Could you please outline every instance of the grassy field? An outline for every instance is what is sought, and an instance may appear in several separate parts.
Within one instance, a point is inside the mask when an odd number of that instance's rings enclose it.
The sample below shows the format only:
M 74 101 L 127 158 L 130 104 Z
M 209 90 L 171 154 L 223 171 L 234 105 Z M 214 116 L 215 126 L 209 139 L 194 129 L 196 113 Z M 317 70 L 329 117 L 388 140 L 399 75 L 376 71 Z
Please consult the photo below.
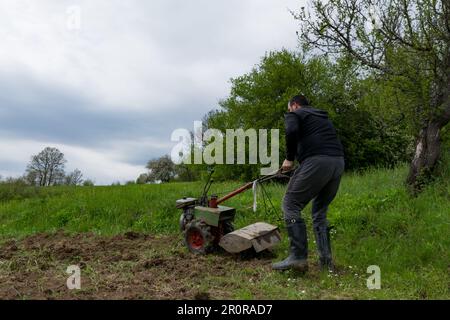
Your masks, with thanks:
M 245 259 L 219 254 L 198 258 L 187 253 L 178 230 L 179 211 L 175 207 L 175 201 L 185 196 L 198 196 L 202 188 L 202 183 L 176 183 L 161 185 L 98 187 L 59 187 L 44 189 L 27 189 L 9 190 L 7 186 L 0 186 L 0 230 L 2 250 L 11 254 L 0 254 L 0 282 L 5 281 L 15 288 L 0 291 L 7 298 L 100 298 L 109 297 L 132 298 L 193 298 L 294 299 L 435 299 L 449 299 L 450 271 L 450 180 L 442 177 L 416 198 L 409 197 L 403 184 L 406 173 L 405 167 L 394 170 L 372 170 L 363 174 L 346 174 L 338 196 L 330 209 L 329 219 L 335 227 L 333 238 L 334 253 L 338 268 L 335 274 L 321 273 L 317 270 L 314 237 L 309 234 L 312 271 L 303 276 L 291 272 L 277 273 L 270 271 L 271 260 L 285 257 L 287 247 L 287 236 L 283 231 L 283 243 L 275 249 L 274 256 Z M 238 208 L 236 228 L 258 221 L 264 221 L 281 226 L 281 209 L 266 216 L 262 208 L 255 214 L 251 209 L 253 193 L 248 192 L 230 200 L 227 205 Z M 69 294 L 58 286 L 48 289 L 43 282 L 58 278 L 64 284 L 66 264 L 80 262 L 85 264 L 89 278 L 88 285 L 79 292 Z M 367 290 L 367 268 L 372 264 L 381 268 L 381 290 Z M 105 239 L 113 247 L 94 257 L 86 239 L 101 242 Z M 59 241 L 63 241 L 64 249 L 78 241 L 87 245 L 71 255 L 56 255 Z M 271 184 L 268 189 L 275 207 L 279 209 L 285 186 Z M 215 183 L 212 192 L 222 193 L 239 186 L 239 182 Z M 133 283 L 133 274 L 139 275 L 139 279 L 154 279 L 144 287 L 144 281 L 138 281 L 139 290 L 129 289 L 139 295 L 126 295 L 127 289 Z M 33 272 L 42 275 L 37 281 L 39 286 L 30 285 L 26 275 Z M 108 289 L 108 278 L 104 274 L 112 274 L 121 289 Z M 176 284 L 166 280 L 170 272 L 176 272 Z M 311 230 L 310 207 L 303 213 Z M 22 291 L 13 285 L 21 281 Z M 124 295 L 108 294 L 118 290 Z M 39 295 L 27 288 L 27 282 Z M 166 266 L 180 267 L 171 271 Z M 37 246 L 43 239 L 48 242 Z M 118 253 L 119 257 L 108 259 Z M 13 289 L 17 294 L 11 295 Z

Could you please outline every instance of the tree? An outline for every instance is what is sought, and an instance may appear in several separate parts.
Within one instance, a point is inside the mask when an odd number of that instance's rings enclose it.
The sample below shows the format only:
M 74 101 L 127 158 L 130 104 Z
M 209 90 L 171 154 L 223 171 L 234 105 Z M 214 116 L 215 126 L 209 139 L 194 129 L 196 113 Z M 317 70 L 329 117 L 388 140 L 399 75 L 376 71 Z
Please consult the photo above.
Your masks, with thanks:
M 410 103 L 402 106 L 410 116 L 410 120 L 415 124 L 417 137 L 414 156 L 412 160 L 407 181 L 414 191 L 420 191 L 424 182 L 433 175 L 441 153 L 441 131 L 450 120 L 450 1 L 443 0 L 312 0 L 309 12 L 303 8 L 300 13 L 292 13 L 301 23 L 300 39 L 305 47 L 321 50 L 326 54 L 339 56 L 343 54 L 352 56 L 362 66 L 376 71 L 380 78 L 389 80 L 410 99 Z
M 340 58 L 334 61 L 325 57 L 314 57 L 306 59 L 303 54 L 284 51 L 269 52 L 251 72 L 231 80 L 231 94 L 220 102 L 221 109 L 208 113 L 205 122 L 208 128 L 215 128 L 224 131 L 228 129 L 266 129 L 271 128 L 280 130 L 280 155 L 282 156 L 285 148 L 282 134 L 284 130 L 284 114 L 287 108 L 287 103 L 292 96 L 301 92 L 307 96 L 313 106 L 327 111 L 337 130 L 345 150 L 346 168 L 350 170 L 374 166 L 391 166 L 408 160 L 407 148 L 410 144 L 410 135 L 398 120 L 400 115 L 391 109 L 391 95 L 389 91 L 375 90 L 373 94 L 368 88 L 373 88 L 369 75 L 358 75 L 358 67 L 352 59 Z M 260 173 L 259 165 L 240 165 L 234 166 L 216 165 L 215 179 L 234 179 L 251 180 Z M 368 106 L 373 106 L 372 97 L 377 96 L 382 112 L 374 113 Z
M 39 182 L 38 175 L 37 171 L 31 171 L 27 170 L 27 171 L 24 175 L 24 179 L 28 185 L 30 185 L 34 186 L 39 185 Z
M 0 184 L 9 185 L 14 185 L 23 187 L 27 186 L 27 181 L 22 177 L 8 177 L 2 178 L 4 177 L 0 176 Z
M 86 180 L 81 184 L 85 187 L 91 187 L 95 185 L 93 181 L 89 179 Z
M 145 184 L 149 181 L 149 177 L 147 173 L 145 173 L 141 174 L 138 178 L 137 177 L 136 184 Z
M 33 185 L 44 186 L 50 186 L 60 184 L 63 182 L 64 176 L 64 169 L 66 161 L 63 154 L 58 149 L 54 148 L 47 147 L 37 155 L 32 156 L 31 161 L 27 167 L 26 173 L 28 182 Z
M 66 185 L 70 185 L 77 186 L 82 184 L 83 182 L 83 176 L 82 172 L 78 169 L 75 169 L 74 171 L 68 174 L 64 177 L 64 181 Z
M 195 166 L 196 165 L 180 163 L 182 164 L 180 164 L 175 166 L 175 171 L 176 179 L 179 181 L 183 181 L 187 182 L 199 180 L 200 176 L 200 173 Z
M 148 180 L 154 182 L 159 181 L 164 182 L 168 182 L 175 177 L 175 165 L 172 161 L 168 155 L 167 155 L 160 158 L 151 160 L 147 164 L 146 168 L 149 169 Z

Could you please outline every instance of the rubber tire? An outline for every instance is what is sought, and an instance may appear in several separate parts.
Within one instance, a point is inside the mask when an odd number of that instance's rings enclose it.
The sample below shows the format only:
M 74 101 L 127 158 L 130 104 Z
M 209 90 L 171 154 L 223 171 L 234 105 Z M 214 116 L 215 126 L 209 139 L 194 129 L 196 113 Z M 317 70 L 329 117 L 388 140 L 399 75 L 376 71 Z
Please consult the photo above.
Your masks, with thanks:
M 204 255 L 210 252 L 214 249 L 214 244 L 213 242 L 214 238 L 211 232 L 211 228 L 204 223 L 197 220 L 193 220 L 187 224 L 184 234 L 184 238 L 185 244 L 191 253 L 202 255 Z M 203 242 L 202 246 L 197 248 L 192 246 L 189 240 L 189 235 L 194 232 L 198 233 L 203 239 Z

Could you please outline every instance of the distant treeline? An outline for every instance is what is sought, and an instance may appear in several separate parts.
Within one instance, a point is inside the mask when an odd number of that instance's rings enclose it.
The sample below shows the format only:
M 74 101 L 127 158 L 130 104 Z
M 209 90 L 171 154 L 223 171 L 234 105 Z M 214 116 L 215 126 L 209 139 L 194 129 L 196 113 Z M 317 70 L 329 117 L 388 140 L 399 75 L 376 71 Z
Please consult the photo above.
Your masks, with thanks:
M 56 148 L 47 147 L 37 154 L 32 156 L 24 174 L 20 177 L 8 177 L 2 178 L 0 175 L 0 185 L 15 185 L 18 189 L 22 186 L 31 186 L 42 187 L 62 185 L 79 186 L 79 185 L 90 186 L 94 185 L 93 181 L 88 179 L 84 179 L 81 171 L 78 168 L 71 172 L 65 172 L 65 165 L 67 162 L 63 153 Z

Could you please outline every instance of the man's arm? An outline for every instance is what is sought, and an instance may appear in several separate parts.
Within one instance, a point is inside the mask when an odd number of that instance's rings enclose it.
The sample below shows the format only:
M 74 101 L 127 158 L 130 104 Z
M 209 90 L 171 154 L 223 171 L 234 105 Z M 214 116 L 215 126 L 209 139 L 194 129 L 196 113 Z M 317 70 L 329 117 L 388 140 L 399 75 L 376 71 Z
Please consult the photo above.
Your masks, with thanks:
M 287 113 L 285 116 L 285 128 L 286 150 L 286 160 L 293 162 L 295 159 L 297 151 L 298 138 L 298 134 L 300 129 L 299 124 L 299 119 L 295 113 Z

